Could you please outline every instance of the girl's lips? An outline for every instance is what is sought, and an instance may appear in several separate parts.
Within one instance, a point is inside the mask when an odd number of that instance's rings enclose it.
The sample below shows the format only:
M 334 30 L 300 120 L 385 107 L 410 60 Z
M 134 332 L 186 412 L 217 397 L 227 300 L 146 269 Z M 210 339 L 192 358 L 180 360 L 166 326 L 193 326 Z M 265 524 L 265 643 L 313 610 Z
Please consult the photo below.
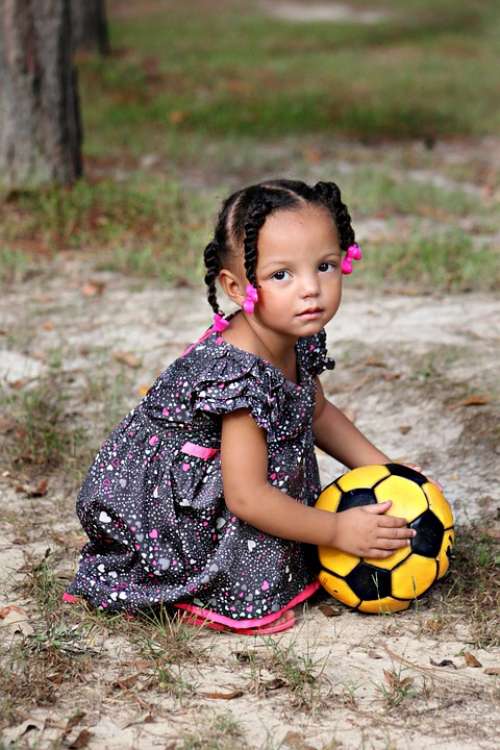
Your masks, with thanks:
M 320 317 L 323 311 L 322 309 L 317 308 L 315 309 L 307 310 L 302 313 L 298 314 L 298 317 L 305 318 L 315 318 Z

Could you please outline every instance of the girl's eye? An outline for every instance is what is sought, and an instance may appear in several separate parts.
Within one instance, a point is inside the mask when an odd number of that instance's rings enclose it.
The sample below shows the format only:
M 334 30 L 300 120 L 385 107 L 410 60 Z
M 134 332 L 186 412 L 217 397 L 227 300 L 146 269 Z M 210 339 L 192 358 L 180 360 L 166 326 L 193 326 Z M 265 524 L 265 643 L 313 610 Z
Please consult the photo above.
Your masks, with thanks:
M 326 262 L 326 261 L 319 264 L 318 269 L 322 272 L 326 272 L 330 270 L 334 270 L 335 266 L 335 264 L 331 262 Z
M 279 281 L 285 280 L 289 272 L 284 270 L 282 270 L 274 273 L 271 278 L 275 279 Z

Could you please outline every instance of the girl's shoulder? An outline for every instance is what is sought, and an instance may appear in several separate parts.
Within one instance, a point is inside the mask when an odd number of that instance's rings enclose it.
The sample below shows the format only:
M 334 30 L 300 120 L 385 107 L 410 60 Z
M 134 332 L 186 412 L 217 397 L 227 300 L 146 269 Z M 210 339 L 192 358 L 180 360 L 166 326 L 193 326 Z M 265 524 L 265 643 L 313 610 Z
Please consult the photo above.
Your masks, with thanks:
M 279 432 L 287 428 L 289 437 L 293 421 L 295 426 L 293 432 L 303 429 L 304 415 L 314 403 L 314 390 L 313 377 L 327 367 L 326 348 L 326 337 L 324 332 L 300 340 L 297 344 L 297 359 L 299 379 L 297 383 L 286 379 L 280 369 L 255 354 L 240 349 L 227 341 L 216 332 L 209 329 L 203 336 L 161 374 L 146 396 L 144 406 L 153 418 L 186 425 L 213 415 L 224 415 L 240 409 L 248 409 L 257 423 L 274 437 L 286 437 Z

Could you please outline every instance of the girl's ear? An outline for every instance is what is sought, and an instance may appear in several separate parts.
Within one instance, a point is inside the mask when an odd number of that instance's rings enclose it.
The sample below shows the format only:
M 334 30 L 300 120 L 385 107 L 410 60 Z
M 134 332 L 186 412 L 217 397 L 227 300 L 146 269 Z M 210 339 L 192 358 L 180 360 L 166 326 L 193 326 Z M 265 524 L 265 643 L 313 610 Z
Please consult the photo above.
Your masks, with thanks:
M 219 273 L 218 279 L 225 294 L 236 304 L 241 307 L 245 298 L 245 292 L 244 287 L 236 275 L 228 269 L 224 268 Z

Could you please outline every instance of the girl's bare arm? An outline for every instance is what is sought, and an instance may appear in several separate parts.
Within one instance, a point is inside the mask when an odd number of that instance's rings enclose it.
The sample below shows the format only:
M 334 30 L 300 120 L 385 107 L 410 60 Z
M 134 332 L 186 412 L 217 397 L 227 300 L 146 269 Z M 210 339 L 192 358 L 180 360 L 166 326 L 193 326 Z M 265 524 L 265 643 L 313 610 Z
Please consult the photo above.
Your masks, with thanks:
M 384 515 L 391 503 L 385 503 L 353 509 L 339 513 L 333 513 L 306 506 L 271 485 L 267 480 L 268 468 L 268 457 L 266 435 L 246 410 L 239 410 L 223 418 L 221 446 L 221 461 L 225 502 L 230 511 L 244 521 L 269 534 L 283 538 L 318 545 L 336 547 L 355 554 L 373 557 L 386 557 L 399 547 L 405 546 L 413 532 L 406 527 L 406 520 Z
M 346 466 L 350 468 L 371 464 L 382 464 L 390 462 L 389 458 L 375 447 L 353 424 L 342 412 L 325 398 L 320 381 L 316 377 L 316 402 L 313 423 L 313 430 L 316 445 L 324 451 L 335 458 Z

